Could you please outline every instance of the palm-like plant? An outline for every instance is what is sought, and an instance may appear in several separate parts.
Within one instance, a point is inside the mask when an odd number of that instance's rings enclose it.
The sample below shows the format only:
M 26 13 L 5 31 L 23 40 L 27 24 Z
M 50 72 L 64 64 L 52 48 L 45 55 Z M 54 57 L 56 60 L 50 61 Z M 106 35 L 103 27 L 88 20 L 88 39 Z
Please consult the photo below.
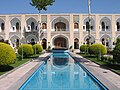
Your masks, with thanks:
M 48 5 L 52 6 L 54 4 L 52 3 L 56 1 L 54 0 L 31 0 L 30 5 L 31 5 L 38 9 L 39 13 L 39 17 L 40 19 L 40 14 L 41 10 L 45 10 L 46 11 L 47 10 L 47 6 L 50 6 Z M 40 32 L 39 35 L 39 39 L 40 37 L 40 33 L 42 33 L 42 31 L 40 30 L 41 26 L 41 23 L 38 18 L 38 29 Z M 39 27 L 39 25 L 40 25 L 40 26 Z

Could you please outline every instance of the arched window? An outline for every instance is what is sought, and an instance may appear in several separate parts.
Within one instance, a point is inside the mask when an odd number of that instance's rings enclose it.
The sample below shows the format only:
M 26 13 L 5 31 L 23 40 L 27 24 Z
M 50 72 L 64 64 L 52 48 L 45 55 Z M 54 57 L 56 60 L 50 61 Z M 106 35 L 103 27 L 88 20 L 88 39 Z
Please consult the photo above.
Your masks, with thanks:
M 47 29 L 47 24 L 45 23 L 42 24 L 42 29 Z
M 33 26 L 35 26 L 33 21 L 31 24 L 31 30 L 34 30 L 35 27 Z
M 19 23 L 17 21 L 16 26 L 16 30 L 19 30 Z
M 120 31 L 120 23 L 118 22 L 116 23 L 117 27 L 117 31 Z
M 93 28 L 95 27 L 91 26 L 91 30 L 95 29 Z
M 86 22 L 86 31 L 89 31 L 90 27 L 89 22 Z
M 102 29 L 102 31 L 105 31 L 105 23 L 103 22 L 101 23 Z
M 1 22 L 1 30 L 3 31 L 5 27 L 3 22 L 2 24 Z
M 15 30 L 15 26 L 12 27 L 13 31 Z
M 78 23 L 74 23 L 74 29 L 79 29 L 79 24 Z
M 30 26 L 28 26 L 28 30 L 30 30 Z
M 56 23 L 54 29 L 55 27 L 55 31 L 66 31 L 66 24 L 62 22 L 58 22 Z
M 37 31 L 38 29 L 37 25 L 36 27 L 35 27 Z

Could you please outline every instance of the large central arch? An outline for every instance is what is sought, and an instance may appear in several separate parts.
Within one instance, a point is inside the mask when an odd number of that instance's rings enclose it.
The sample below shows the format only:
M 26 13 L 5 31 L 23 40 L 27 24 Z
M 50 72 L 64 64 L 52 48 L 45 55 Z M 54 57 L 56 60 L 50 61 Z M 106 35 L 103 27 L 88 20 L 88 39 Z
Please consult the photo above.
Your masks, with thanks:
M 58 36 L 54 36 L 52 40 L 52 44 L 53 48 L 68 48 L 69 46 L 69 41 L 67 40 L 69 40 L 66 36 L 62 35 L 56 35 Z

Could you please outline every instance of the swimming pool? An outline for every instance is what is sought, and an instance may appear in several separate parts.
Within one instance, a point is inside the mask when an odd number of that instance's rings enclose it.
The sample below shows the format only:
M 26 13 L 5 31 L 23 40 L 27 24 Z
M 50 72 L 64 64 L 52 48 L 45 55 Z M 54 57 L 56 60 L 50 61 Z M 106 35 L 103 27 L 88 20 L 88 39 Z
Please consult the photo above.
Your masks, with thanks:
M 106 88 L 83 66 L 79 63 L 75 63 L 72 57 L 67 53 L 53 53 L 49 59 L 48 58 L 47 63 L 44 62 L 34 73 L 21 87 L 19 90 L 107 90 L 107 88 Z

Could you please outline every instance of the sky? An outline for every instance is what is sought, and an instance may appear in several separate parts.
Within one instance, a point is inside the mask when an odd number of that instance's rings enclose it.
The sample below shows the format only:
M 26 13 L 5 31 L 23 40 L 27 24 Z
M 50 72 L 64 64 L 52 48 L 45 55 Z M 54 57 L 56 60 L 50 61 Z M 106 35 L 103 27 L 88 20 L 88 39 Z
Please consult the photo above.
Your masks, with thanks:
M 49 14 L 56 13 L 88 13 L 87 1 L 89 0 L 55 0 L 55 1 L 52 6 L 48 6 L 47 9 L 47 11 L 41 11 L 41 13 L 45 13 Z M 36 13 L 34 14 L 38 13 L 37 9 L 36 9 L 28 3 L 32 2 L 30 1 L 32 0 L 1 0 L 0 5 L 0 14 L 29 14 Z M 99 13 L 97 14 L 101 13 L 110 14 L 108 13 L 114 14 L 112 13 L 120 14 L 120 0 L 91 0 L 91 12 L 94 13 Z

